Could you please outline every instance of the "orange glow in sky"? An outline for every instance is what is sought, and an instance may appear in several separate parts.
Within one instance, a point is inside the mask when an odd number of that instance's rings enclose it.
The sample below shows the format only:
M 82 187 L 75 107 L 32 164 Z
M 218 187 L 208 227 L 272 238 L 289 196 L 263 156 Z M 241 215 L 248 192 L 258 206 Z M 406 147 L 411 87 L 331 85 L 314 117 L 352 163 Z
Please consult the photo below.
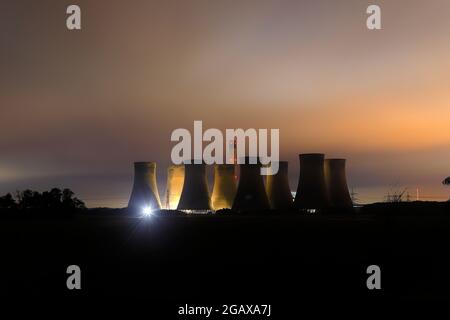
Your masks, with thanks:
M 83 12 L 83 29 L 78 32 L 68 32 L 64 24 L 65 2 L 31 1 L 10 1 L 2 6 L 0 24 L 2 35 L 0 61 L 0 194 L 26 188 L 70 187 L 91 206 L 121 206 L 126 204 L 131 188 L 134 161 L 157 161 L 160 194 L 164 195 L 167 167 L 170 161 L 170 132 L 179 127 L 191 128 L 194 120 L 201 120 L 209 128 L 280 128 L 281 157 L 290 161 L 290 187 L 295 190 L 298 177 L 298 152 L 320 152 L 348 159 L 348 180 L 365 202 L 380 200 L 394 186 L 408 187 L 412 194 L 419 186 L 429 198 L 442 200 L 450 197 L 450 190 L 439 183 L 450 174 L 450 18 L 450 1 L 377 1 L 382 8 L 383 30 L 369 31 L 365 26 L 367 1 L 352 0 L 348 1 L 194 1 L 80 1 Z

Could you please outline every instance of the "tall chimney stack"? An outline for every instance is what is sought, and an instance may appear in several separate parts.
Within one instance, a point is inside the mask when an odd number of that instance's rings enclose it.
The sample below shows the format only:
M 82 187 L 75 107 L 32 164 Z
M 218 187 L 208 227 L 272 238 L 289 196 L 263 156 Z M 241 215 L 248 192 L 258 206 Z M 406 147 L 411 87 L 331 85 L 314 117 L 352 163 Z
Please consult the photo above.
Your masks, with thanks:
M 351 197 L 348 188 L 346 177 L 346 171 L 345 167 L 346 161 L 345 159 L 326 159 L 324 169 L 325 177 L 330 204 L 331 208 L 346 209 L 352 209 L 353 205 Z
M 279 161 L 279 169 L 277 173 L 273 175 L 267 175 L 266 182 L 266 190 L 270 205 L 271 209 L 291 209 L 293 206 L 293 200 L 291 192 L 289 185 L 288 172 L 288 161 Z
M 238 211 L 266 210 L 270 208 L 269 202 L 266 193 L 262 176 L 260 171 L 261 167 L 260 163 L 253 164 L 249 163 L 250 158 L 246 156 L 244 164 L 240 164 L 240 176 L 236 195 L 233 204 L 232 209 Z
M 214 210 L 218 210 L 232 207 L 234 198 L 236 194 L 235 166 L 234 164 L 216 164 L 214 170 L 214 183 L 212 195 L 212 205 Z
M 299 182 L 296 195 L 294 202 L 294 207 L 298 209 L 323 209 L 327 208 L 329 204 L 324 173 L 324 154 L 316 153 L 312 153 L 308 154 L 299 154 L 300 164 L 300 171 Z
M 135 210 L 141 210 L 144 208 L 149 207 L 153 209 L 161 209 L 161 204 L 157 185 L 156 174 L 156 162 L 135 162 L 134 165 L 134 182 L 132 191 L 128 205 L 128 208 Z
M 185 164 L 185 176 L 181 196 L 177 208 L 178 210 L 195 211 L 207 211 L 212 210 L 206 175 L 206 167 L 204 163 L 196 164 L 193 159 L 190 164 Z
M 167 208 L 165 209 L 176 210 L 180 199 L 184 182 L 184 165 L 173 165 L 168 167 L 167 172 L 167 178 L 165 206 Z

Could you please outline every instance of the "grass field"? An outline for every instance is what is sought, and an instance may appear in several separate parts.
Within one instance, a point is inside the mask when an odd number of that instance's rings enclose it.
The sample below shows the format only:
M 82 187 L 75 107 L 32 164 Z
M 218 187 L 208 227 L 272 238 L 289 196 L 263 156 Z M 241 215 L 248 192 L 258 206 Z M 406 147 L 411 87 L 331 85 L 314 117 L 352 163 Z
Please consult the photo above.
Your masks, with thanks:
M 281 303 L 292 306 L 295 301 L 357 300 L 390 302 L 399 300 L 446 299 L 450 297 L 447 288 L 450 284 L 448 249 L 450 230 L 450 216 L 441 215 L 377 215 L 365 213 L 327 216 L 319 215 L 213 216 L 172 216 L 156 215 L 144 218 L 127 216 L 117 211 L 102 210 L 102 214 L 83 213 L 62 217 L 26 217 L 16 216 L 3 219 L 0 226 L 3 284 L 1 294 L 10 297 L 70 297 L 74 296 L 94 298 L 129 297 L 164 303 L 191 303 L 195 302 L 222 303 L 230 302 Z M 66 267 L 73 264 L 80 266 L 82 273 L 82 291 L 69 291 L 66 287 Z M 382 290 L 372 291 L 366 288 L 366 268 L 373 264 L 381 267 Z

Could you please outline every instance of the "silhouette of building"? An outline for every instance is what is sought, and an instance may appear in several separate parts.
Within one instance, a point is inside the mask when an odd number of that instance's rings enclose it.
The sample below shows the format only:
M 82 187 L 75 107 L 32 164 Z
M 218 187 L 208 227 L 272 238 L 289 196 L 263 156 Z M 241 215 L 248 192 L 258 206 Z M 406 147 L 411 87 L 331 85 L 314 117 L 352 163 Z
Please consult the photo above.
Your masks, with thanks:
M 134 165 L 134 183 L 129 202 L 128 207 L 134 210 L 142 210 L 149 207 L 153 209 L 160 209 L 161 205 L 156 179 L 156 163 L 152 162 L 135 162 Z
M 216 164 L 214 170 L 214 183 L 212 195 L 212 205 L 214 210 L 218 210 L 232 207 L 234 198 L 236 194 L 236 186 L 235 173 L 236 169 L 234 164 Z
M 353 208 L 353 203 L 349 191 L 347 183 L 346 174 L 346 167 L 345 169 L 346 159 L 326 159 L 324 163 L 324 171 L 328 195 L 329 197 L 330 205 L 332 208 L 349 209 Z
M 294 202 L 294 207 L 298 209 L 305 209 L 310 210 L 323 209 L 327 208 L 329 204 L 324 173 L 324 154 L 314 153 L 299 155 L 300 163 L 300 173 L 298 186 Z
M 190 164 L 185 164 L 185 176 L 181 196 L 177 208 L 178 210 L 182 210 L 190 212 L 203 212 L 212 210 L 206 175 L 206 167 L 204 163 L 199 164 L 195 164 L 193 159 Z
M 244 164 L 240 164 L 240 174 L 238 186 L 232 209 L 238 211 L 265 210 L 270 208 L 269 202 L 265 190 L 263 178 L 260 171 L 261 167 L 261 163 L 252 164 L 249 162 L 250 158 L 246 156 Z
M 266 175 L 266 191 L 267 195 L 270 205 L 271 209 L 288 209 L 292 208 L 293 204 L 293 200 L 291 192 L 289 185 L 288 172 L 288 161 L 279 161 L 279 168 L 277 173 L 273 175 Z
M 184 182 L 184 175 L 185 171 L 184 169 L 184 165 L 173 165 L 168 167 L 167 172 L 167 179 L 165 201 L 165 205 L 166 209 L 170 209 L 175 210 L 177 208 L 181 195 Z

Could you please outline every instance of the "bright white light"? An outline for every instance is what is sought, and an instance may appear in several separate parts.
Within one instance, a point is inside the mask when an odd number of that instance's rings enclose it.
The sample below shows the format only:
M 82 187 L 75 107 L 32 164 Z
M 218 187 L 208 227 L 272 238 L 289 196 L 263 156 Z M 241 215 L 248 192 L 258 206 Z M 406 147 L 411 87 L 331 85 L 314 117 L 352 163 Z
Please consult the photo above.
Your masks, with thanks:
M 145 215 L 146 217 L 151 215 L 152 213 L 152 208 L 149 206 L 145 207 L 144 207 L 142 211 L 144 217 Z

